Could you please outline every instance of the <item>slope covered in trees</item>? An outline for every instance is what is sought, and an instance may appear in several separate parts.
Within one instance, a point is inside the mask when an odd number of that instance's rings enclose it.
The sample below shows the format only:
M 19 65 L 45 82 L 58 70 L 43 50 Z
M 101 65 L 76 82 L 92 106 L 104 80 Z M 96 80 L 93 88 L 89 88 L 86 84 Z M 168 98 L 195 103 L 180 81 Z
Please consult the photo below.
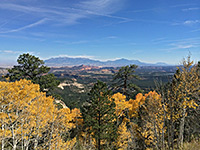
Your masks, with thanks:
M 0 82 L 0 145 L 2 150 L 11 149 L 15 150 L 22 149 L 26 150 L 31 149 L 47 149 L 51 150 L 64 149 L 70 149 L 91 150 L 95 149 L 102 150 L 112 149 L 125 150 L 133 149 L 137 150 L 154 149 L 187 149 L 186 146 L 190 148 L 195 145 L 195 148 L 200 149 L 200 122 L 199 118 L 200 110 L 200 72 L 199 63 L 194 65 L 189 56 L 188 59 L 183 61 L 182 66 L 178 68 L 171 82 L 163 85 L 159 85 L 155 91 L 151 91 L 147 93 L 137 93 L 136 97 L 130 96 L 127 92 L 127 87 L 122 86 L 122 93 L 113 91 L 105 83 L 98 81 L 90 91 L 89 98 L 80 110 L 76 108 L 71 110 L 68 108 L 58 107 L 55 103 L 54 97 L 46 96 L 46 92 L 41 92 L 39 85 L 31 82 L 31 80 L 21 79 L 13 82 L 7 81 Z M 122 76 L 117 76 L 121 82 L 127 79 Z M 120 73 L 120 69 L 118 74 L 123 74 L 123 67 Z M 130 65 L 124 70 L 129 70 Z

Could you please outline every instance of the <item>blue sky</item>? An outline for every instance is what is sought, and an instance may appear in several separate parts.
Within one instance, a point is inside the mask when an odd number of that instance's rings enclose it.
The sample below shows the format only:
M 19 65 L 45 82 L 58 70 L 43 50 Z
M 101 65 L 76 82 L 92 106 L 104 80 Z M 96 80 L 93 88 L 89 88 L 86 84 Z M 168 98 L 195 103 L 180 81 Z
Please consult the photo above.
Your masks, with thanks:
M 153 63 L 158 62 L 165 62 L 169 64 L 179 64 L 182 59 L 191 53 L 192 59 L 196 61 L 200 60 L 200 0 L 0 0 L 0 66 L 11 64 L 15 61 L 20 54 L 28 52 L 43 59 L 60 56 L 80 57 L 84 57 L 101 60 L 107 60 L 120 58 L 135 59 L 145 62 Z

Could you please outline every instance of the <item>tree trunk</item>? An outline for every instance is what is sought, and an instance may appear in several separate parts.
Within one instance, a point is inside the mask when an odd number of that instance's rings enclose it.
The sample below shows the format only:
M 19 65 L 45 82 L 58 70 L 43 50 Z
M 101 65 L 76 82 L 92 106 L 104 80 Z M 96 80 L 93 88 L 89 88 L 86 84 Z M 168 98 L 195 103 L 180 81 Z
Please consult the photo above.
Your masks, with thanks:
M 169 103 L 170 113 L 170 119 L 168 123 L 168 129 L 169 127 L 168 134 L 168 148 L 173 150 L 174 148 L 174 130 L 173 115 L 173 106 L 172 102 L 173 104 L 173 99 L 169 99 Z
M 127 76 L 125 76 L 124 83 L 123 91 L 123 95 L 126 95 L 127 97 Z
M 5 143 L 4 139 L 5 141 L 4 137 L 5 138 L 4 125 L 3 123 L 2 125 L 2 130 L 4 135 L 3 136 L 2 141 L 1 139 L 1 144 L 2 150 L 4 150 Z
M 98 122 L 99 126 L 98 133 L 98 150 L 101 150 L 100 143 L 101 139 L 100 138 L 101 134 L 100 136 L 101 132 L 100 134 L 100 124 L 101 126 L 100 119 L 100 113 L 99 111 L 99 115 L 98 118 L 99 116 L 98 120 L 99 118 Z
M 163 107 L 164 115 L 163 113 L 164 117 L 163 115 L 163 121 L 162 134 L 162 142 L 161 140 L 162 144 L 162 149 L 164 150 L 165 148 L 165 134 L 164 136 L 165 132 L 164 130 L 166 119 L 166 115 L 165 104 L 164 102 Z
M 38 149 L 37 148 L 38 142 L 37 137 L 34 141 L 34 150 Z
M 178 143 L 181 148 L 183 145 L 184 136 L 183 138 L 184 133 L 185 119 L 186 112 L 186 108 L 183 108 L 183 115 L 180 122 L 179 136 L 179 140 Z
M 16 150 L 17 146 L 17 140 L 15 138 L 14 125 L 12 125 L 12 134 L 13 146 L 13 150 Z
M 25 150 L 29 150 L 29 140 L 25 140 L 24 142 L 24 146 Z

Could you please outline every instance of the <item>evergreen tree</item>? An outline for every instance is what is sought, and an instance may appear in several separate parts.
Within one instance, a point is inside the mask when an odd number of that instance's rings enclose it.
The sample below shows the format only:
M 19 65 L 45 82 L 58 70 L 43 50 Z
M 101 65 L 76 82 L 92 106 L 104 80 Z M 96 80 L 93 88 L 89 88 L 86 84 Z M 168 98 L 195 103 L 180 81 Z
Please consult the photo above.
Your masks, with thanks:
M 126 95 L 127 99 L 132 98 L 138 93 L 140 92 L 141 93 L 142 91 L 138 86 L 132 83 L 132 79 L 139 79 L 139 77 L 138 76 L 134 74 L 135 70 L 138 66 L 136 65 L 132 65 L 128 66 L 129 65 L 125 66 L 124 66 L 120 68 L 118 72 L 114 74 L 114 78 L 113 79 L 114 83 L 113 85 L 116 90 L 121 93 L 123 93 L 123 95 Z
M 112 147 L 113 150 L 114 148 L 114 142 L 116 141 L 117 137 L 116 115 L 115 112 L 115 104 L 113 99 L 111 99 L 111 91 L 109 90 L 108 89 L 106 84 L 100 81 L 97 81 L 96 85 L 95 83 L 89 94 L 90 98 L 86 107 L 86 104 L 83 108 L 83 113 L 84 123 L 87 133 L 88 133 L 95 139 L 96 143 L 96 148 L 99 150 L 105 149 L 107 147 Z
M 27 53 L 28 54 L 23 54 L 18 57 L 17 61 L 19 65 L 17 65 L 7 71 L 10 72 L 4 77 L 9 77 L 10 81 L 14 81 L 18 80 L 23 79 L 31 80 L 33 83 L 41 85 L 40 86 L 40 90 L 44 92 L 44 91 L 47 92 L 47 95 L 52 95 L 53 88 L 57 87 L 60 82 L 57 80 L 53 74 L 46 74 L 49 72 L 50 68 L 46 66 L 44 66 L 44 61 L 39 59 L 39 57 L 36 57 Z

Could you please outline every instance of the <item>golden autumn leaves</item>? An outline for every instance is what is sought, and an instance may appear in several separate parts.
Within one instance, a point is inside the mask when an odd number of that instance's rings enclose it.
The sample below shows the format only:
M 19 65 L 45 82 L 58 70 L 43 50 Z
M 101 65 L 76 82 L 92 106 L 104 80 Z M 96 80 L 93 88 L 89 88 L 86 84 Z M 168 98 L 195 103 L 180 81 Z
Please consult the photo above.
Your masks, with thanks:
M 161 100 L 161 96 L 157 93 L 154 91 L 150 91 L 150 92 L 144 95 L 140 93 L 138 94 L 137 95 L 135 100 L 131 99 L 128 101 L 126 101 L 126 96 L 123 95 L 119 93 L 113 95 L 114 100 L 115 98 L 116 108 L 116 112 L 119 119 L 122 115 L 124 115 L 123 120 L 120 126 L 119 127 L 119 133 L 118 146 L 120 147 L 124 147 L 121 149 L 127 149 L 128 143 L 133 143 L 135 138 L 136 139 L 145 139 L 145 144 L 150 145 L 150 143 L 152 143 L 154 138 L 156 138 L 154 133 L 156 129 L 156 131 L 161 133 L 163 126 L 163 120 Z M 141 127 L 136 121 L 140 117 L 141 120 L 145 121 Z M 139 114 L 141 111 L 142 108 L 143 113 L 147 113 L 149 115 L 143 115 Z M 127 128 L 127 124 L 131 127 Z
M 77 109 L 71 110 L 67 108 L 58 109 L 54 103 L 53 97 L 46 97 L 46 94 L 39 91 L 39 85 L 34 84 L 24 79 L 19 81 L 13 82 L 0 82 L 0 125 L 1 127 L 0 132 L 1 148 L 5 149 L 9 148 L 16 149 L 71 149 L 75 143 L 77 139 L 67 140 L 64 136 L 68 131 L 76 126 L 76 120 L 80 115 L 80 111 Z

